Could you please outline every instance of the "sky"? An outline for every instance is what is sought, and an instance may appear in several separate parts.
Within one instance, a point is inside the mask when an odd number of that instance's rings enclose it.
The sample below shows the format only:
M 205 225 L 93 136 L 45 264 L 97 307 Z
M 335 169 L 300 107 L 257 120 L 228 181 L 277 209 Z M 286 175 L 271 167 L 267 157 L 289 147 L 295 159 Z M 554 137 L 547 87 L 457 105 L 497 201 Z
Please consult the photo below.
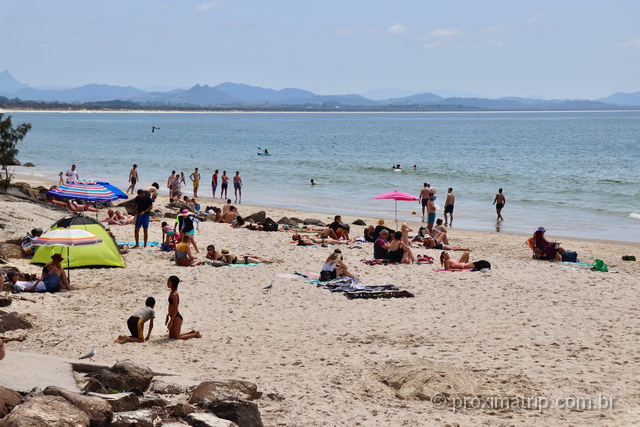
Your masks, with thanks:
M 381 88 L 413 92 L 449 89 L 490 96 L 528 96 L 595 99 L 616 92 L 640 92 L 640 0 L 579 1 L 455 0 L 321 0 L 182 0 L 170 1 L 156 0 L 64 1 L 0 0 L 0 39 L 2 43 L 0 71 L 9 70 L 16 79 L 32 86 L 75 86 L 98 83 L 149 88 L 187 88 L 197 84 L 215 85 L 228 81 L 278 89 L 296 87 L 322 94 L 360 93 Z

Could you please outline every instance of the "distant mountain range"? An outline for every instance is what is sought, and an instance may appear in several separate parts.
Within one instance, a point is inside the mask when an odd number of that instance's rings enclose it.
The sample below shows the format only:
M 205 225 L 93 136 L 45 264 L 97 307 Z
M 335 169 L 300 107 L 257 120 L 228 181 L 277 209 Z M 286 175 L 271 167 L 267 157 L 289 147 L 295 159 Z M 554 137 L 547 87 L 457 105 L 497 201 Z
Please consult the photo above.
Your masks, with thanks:
M 7 70 L 0 74 L 0 101 L 27 101 L 47 103 L 86 104 L 104 103 L 115 106 L 120 105 L 130 108 L 138 107 L 195 108 L 232 108 L 285 109 L 289 107 L 296 109 L 363 109 L 400 111 L 409 110 L 584 110 L 628 109 L 640 107 L 640 93 L 618 93 L 596 100 L 575 100 L 508 97 L 493 99 L 477 97 L 451 96 L 445 97 L 432 93 L 424 93 L 381 99 L 373 99 L 357 94 L 333 95 L 319 95 L 306 90 L 291 88 L 276 90 L 234 83 L 223 83 L 213 87 L 206 85 L 196 85 L 188 89 L 178 89 L 162 92 L 147 91 L 130 86 L 91 84 L 71 89 L 53 89 L 33 88 L 16 80 Z M 396 94 L 403 95 L 408 92 L 381 89 L 368 92 L 375 98 L 385 94 Z M 458 93 L 450 90 L 441 92 L 447 95 Z

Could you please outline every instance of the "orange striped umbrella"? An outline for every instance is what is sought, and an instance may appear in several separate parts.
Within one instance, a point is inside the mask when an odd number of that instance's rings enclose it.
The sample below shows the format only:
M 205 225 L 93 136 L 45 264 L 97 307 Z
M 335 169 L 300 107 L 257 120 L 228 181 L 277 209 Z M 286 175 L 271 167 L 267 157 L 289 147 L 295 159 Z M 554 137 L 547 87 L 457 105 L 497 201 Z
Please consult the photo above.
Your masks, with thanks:
M 70 281 L 69 266 L 69 247 L 74 246 L 96 245 L 102 243 L 102 239 L 95 235 L 85 230 L 72 228 L 56 228 L 58 229 L 48 231 L 37 238 L 32 240 L 32 245 L 37 246 L 67 246 L 67 275 Z

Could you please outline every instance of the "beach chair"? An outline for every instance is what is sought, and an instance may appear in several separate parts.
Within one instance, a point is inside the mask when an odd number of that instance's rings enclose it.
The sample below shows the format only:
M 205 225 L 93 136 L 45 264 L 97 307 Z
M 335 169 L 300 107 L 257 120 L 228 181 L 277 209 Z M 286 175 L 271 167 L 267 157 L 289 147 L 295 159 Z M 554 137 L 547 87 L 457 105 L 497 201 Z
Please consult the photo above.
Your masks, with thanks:
M 531 237 L 525 243 L 532 251 L 533 252 L 532 257 L 534 259 L 542 260 L 546 260 L 548 259 L 546 255 L 545 251 L 540 249 L 535 246 L 534 239 L 535 238 Z

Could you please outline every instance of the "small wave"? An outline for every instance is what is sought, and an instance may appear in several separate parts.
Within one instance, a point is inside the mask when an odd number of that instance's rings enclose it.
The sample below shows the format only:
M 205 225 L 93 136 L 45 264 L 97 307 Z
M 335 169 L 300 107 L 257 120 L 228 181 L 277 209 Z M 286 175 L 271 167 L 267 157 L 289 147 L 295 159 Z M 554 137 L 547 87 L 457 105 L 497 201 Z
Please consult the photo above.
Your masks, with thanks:
M 640 213 L 632 212 L 628 215 L 631 218 L 635 219 L 640 220 Z
M 603 179 L 599 180 L 599 183 L 620 184 L 632 184 L 632 182 L 626 180 L 612 179 Z

